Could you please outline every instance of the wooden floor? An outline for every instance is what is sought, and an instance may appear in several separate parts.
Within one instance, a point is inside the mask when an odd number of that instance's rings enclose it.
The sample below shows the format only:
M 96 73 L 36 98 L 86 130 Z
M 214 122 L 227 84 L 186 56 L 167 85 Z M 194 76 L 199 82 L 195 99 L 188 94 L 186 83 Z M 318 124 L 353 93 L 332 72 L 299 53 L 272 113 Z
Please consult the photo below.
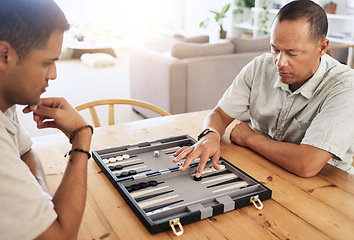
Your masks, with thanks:
M 101 68 L 93 68 L 84 64 L 78 59 L 59 60 L 56 64 L 57 66 L 57 79 L 53 81 L 49 81 L 49 86 L 41 97 L 64 97 L 68 102 L 74 106 L 90 101 L 102 99 L 115 98 L 130 98 L 129 67 L 129 55 L 127 50 L 117 50 L 117 63 L 113 66 Z M 56 129 L 37 129 L 32 114 L 22 114 L 22 106 L 18 106 L 18 114 L 21 121 L 24 126 L 29 133 L 31 137 L 41 136 L 60 132 Z M 134 112 L 127 105 L 117 110 L 116 120 L 118 123 L 142 119 L 142 117 Z M 102 114 L 106 119 L 102 119 L 102 125 L 108 124 L 108 114 Z M 82 111 L 86 121 L 90 120 L 89 112 Z M 97 109 L 99 116 L 101 111 L 106 111 L 106 109 Z M 118 113 L 121 116 L 118 118 Z

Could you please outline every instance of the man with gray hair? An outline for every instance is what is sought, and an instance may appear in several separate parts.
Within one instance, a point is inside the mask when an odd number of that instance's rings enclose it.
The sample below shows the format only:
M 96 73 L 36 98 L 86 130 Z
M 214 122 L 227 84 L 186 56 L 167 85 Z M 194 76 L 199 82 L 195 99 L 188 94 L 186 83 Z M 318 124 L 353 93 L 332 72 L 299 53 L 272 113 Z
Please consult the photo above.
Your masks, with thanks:
M 243 69 L 226 92 L 215 108 L 207 117 L 204 122 L 204 131 L 198 136 L 198 141 L 193 147 L 185 147 L 176 152 L 174 163 L 188 156 L 180 170 L 184 171 L 192 161 L 200 157 L 200 161 L 197 173 L 199 177 L 207 161 L 211 157 L 214 168 L 219 169 L 218 162 L 220 155 L 220 138 L 224 133 L 227 126 L 237 117 L 249 110 L 252 127 L 263 134 L 257 133 L 243 121 L 232 128 L 230 140 L 238 145 L 250 148 L 287 170 L 299 176 L 308 177 L 316 175 L 324 166 L 327 162 L 347 172 L 354 173 L 351 163 L 354 150 L 354 80 L 354 70 L 338 62 L 326 54 L 330 42 L 326 38 L 328 27 L 327 16 L 322 7 L 309 0 L 297 0 L 289 3 L 282 7 L 273 22 L 270 41 L 271 49 L 271 54 L 265 54 L 256 58 Z

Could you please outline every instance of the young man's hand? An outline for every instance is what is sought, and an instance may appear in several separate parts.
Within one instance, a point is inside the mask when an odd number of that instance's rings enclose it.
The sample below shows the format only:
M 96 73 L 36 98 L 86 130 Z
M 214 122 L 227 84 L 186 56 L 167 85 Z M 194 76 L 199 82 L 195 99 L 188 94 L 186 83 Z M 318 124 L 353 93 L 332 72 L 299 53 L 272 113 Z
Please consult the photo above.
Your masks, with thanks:
M 33 117 L 36 122 L 39 129 L 46 128 L 57 128 L 61 130 L 68 138 L 73 130 L 85 125 L 87 125 L 85 121 L 77 111 L 63 98 L 42 98 L 36 106 L 28 106 L 22 110 L 25 113 L 33 112 Z

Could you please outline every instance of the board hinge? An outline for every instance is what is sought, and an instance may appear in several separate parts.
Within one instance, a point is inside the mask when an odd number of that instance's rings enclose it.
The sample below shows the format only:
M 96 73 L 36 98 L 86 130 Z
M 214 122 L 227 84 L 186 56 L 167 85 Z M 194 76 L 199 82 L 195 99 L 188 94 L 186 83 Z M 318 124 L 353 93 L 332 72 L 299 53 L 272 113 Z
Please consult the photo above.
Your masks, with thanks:
M 176 236 L 181 236 L 183 234 L 184 230 L 182 225 L 180 221 L 180 218 L 175 218 L 177 219 L 173 219 L 169 221 L 169 224 L 171 228 Z M 179 231 L 177 232 L 176 228 L 174 227 L 177 226 L 179 227 Z
M 253 203 L 254 206 L 259 210 L 261 210 L 263 207 L 263 205 L 259 197 L 259 195 L 255 195 L 257 196 L 254 196 L 250 198 L 250 202 Z M 258 206 L 257 204 L 258 201 Z

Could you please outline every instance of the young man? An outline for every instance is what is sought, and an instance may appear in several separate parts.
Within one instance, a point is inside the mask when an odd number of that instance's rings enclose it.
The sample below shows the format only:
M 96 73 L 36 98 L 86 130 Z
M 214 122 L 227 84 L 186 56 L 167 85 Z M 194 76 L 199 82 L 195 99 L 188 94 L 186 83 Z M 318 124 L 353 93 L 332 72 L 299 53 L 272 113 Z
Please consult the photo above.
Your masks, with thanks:
M 194 146 L 183 148 L 176 152 L 174 162 L 180 161 L 184 156 L 188 156 L 180 171 L 184 171 L 193 160 L 200 157 L 200 162 L 197 172 L 197 176 L 201 174 L 208 158 L 212 158 L 213 166 L 218 169 L 218 161 L 220 154 L 220 138 L 229 124 L 243 113 L 249 110 L 253 127 L 265 134 L 257 134 L 245 123 L 237 124 L 232 130 L 230 136 L 231 141 L 242 146 L 250 148 L 289 171 L 303 177 L 310 177 L 316 175 L 327 162 L 336 166 L 345 171 L 354 172 L 351 165 L 354 148 L 354 82 L 354 75 L 353 70 L 331 58 L 326 53 L 329 43 L 326 37 L 328 26 L 326 14 L 320 6 L 310 0 L 299 0 L 290 2 L 281 9 L 274 20 L 271 35 L 271 54 L 266 54 L 256 58 L 243 69 L 221 99 L 216 107 L 204 121 L 204 129 L 199 140 Z
M 45 91 L 49 81 L 56 79 L 56 70 L 55 61 L 60 57 L 63 38 L 63 32 L 70 27 L 63 13 L 53 0 L 0 0 L 0 148 L 0 239 L 76 239 L 85 206 L 87 178 L 87 163 L 92 133 L 92 127 L 88 126 L 81 116 L 63 99 L 54 98 L 40 99 L 40 95 Z M 25 113 L 33 112 L 38 128 L 54 127 L 60 129 L 72 141 L 72 148 L 66 171 L 58 189 L 53 197 L 49 193 L 39 159 L 31 148 L 31 140 L 19 122 L 16 113 L 16 104 L 29 105 L 24 109 Z

